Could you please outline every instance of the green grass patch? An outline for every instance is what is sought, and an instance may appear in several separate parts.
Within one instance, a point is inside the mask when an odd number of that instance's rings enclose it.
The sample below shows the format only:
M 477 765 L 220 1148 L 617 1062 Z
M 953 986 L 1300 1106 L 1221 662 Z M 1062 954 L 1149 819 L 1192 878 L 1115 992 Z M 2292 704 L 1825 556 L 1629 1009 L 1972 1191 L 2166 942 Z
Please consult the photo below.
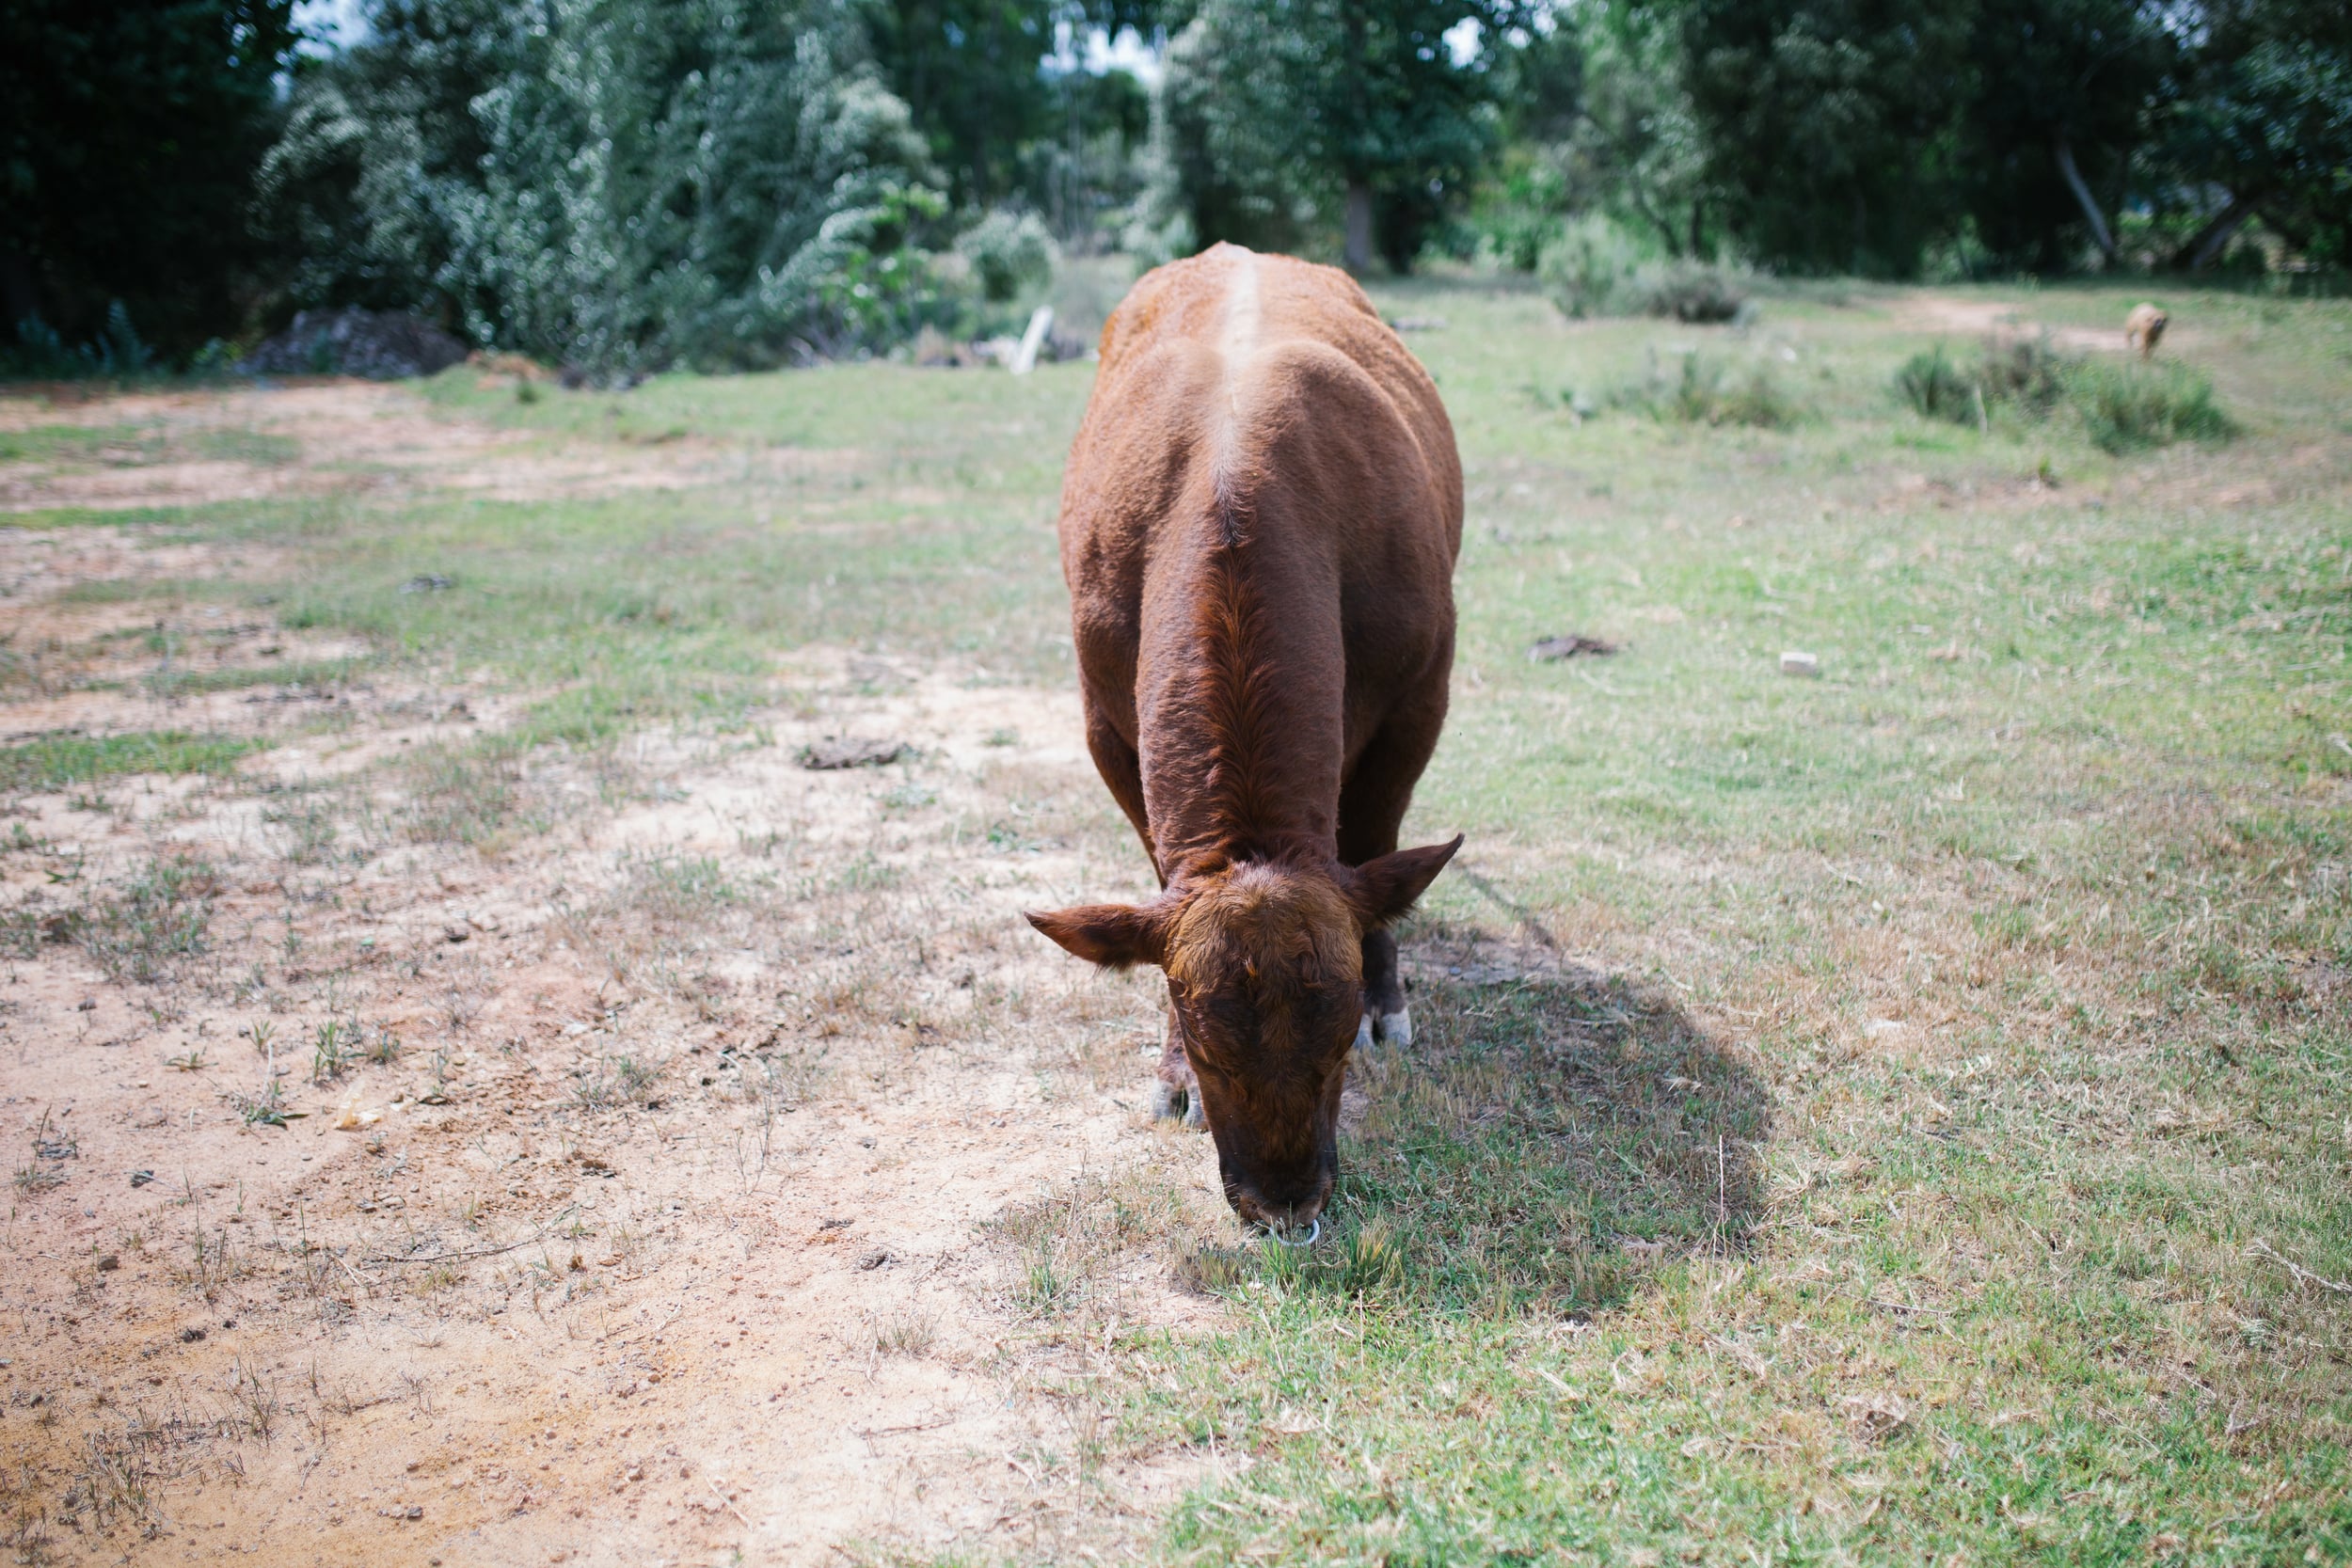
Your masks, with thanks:
M 95 784 L 113 777 L 141 774 L 230 774 L 243 757 L 263 747 L 263 741 L 245 737 L 162 731 L 99 736 L 49 736 L 0 750 L 0 789 L 10 791 L 56 790 Z

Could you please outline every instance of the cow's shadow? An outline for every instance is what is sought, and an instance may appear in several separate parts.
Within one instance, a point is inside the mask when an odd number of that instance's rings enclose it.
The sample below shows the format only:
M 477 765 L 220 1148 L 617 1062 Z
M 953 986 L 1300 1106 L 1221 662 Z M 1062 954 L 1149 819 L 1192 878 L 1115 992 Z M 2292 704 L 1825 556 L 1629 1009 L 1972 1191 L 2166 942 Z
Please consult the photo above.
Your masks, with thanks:
M 1343 1123 L 1341 1186 L 1329 1210 L 1331 1238 L 1297 1265 L 1303 1280 L 1437 1307 L 1578 1312 L 1617 1301 L 1648 1271 L 1689 1256 L 1742 1249 L 1761 1209 L 1760 1156 L 1772 1123 L 1772 1096 L 1746 1053 L 1705 1030 L 1664 989 L 1566 963 L 1541 943 L 1513 943 L 1468 927 L 1424 927 L 1405 950 L 1416 1038 L 1408 1047 L 1378 1046 L 1354 1063 Z

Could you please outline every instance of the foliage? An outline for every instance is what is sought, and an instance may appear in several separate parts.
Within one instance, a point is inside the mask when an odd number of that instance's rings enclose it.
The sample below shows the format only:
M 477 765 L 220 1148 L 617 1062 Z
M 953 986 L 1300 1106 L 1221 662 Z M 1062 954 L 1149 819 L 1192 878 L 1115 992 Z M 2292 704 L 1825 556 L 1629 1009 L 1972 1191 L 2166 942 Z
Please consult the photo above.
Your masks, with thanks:
M 683 363 L 709 369 L 772 364 L 813 347 L 840 352 L 910 331 L 940 293 L 919 239 L 937 229 L 947 206 L 905 105 L 878 80 L 852 16 L 826 0 L 749 10 L 713 0 L 608 0 L 605 4 L 515 8 L 491 0 L 384 0 L 363 43 L 301 76 L 287 133 L 262 169 L 262 204 L 271 223 L 305 257 L 293 294 L 303 304 L 436 302 L 474 341 L 520 349 L 547 359 L 617 370 Z
M 1684 84 L 1684 62 L 1672 7 L 1605 1 L 1544 12 L 1518 45 L 1502 49 L 1495 67 L 1509 142 L 1474 222 L 1504 262 L 1521 271 L 1536 270 L 1549 230 L 1563 213 L 1603 214 L 1640 235 L 1645 250 L 1667 257 L 1714 255 L 1720 246 L 1705 181 L 1704 152 Z
M 999 211 L 990 213 L 957 239 L 956 251 L 967 261 L 984 299 L 1000 304 L 1040 288 L 1051 280 L 1057 260 L 1057 247 L 1042 221 L 1033 214 Z
M 1660 259 L 1622 227 L 1600 214 L 1589 214 L 1566 225 L 1544 249 L 1538 268 L 1556 304 L 1570 317 L 1647 314 L 1703 324 L 1727 323 L 1740 316 L 1749 302 L 1746 285 L 1730 268 L 1688 258 Z
M 1482 57 L 1457 62 L 1443 35 L 1464 22 L 1493 23 L 1502 11 L 1485 0 L 1207 0 L 1168 49 L 1164 94 L 1173 171 L 1200 243 L 1232 240 L 1266 248 L 1343 251 L 1358 270 L 1369 264 L 1374 247 L 1395 270 L 1407 271 L 1438 221 L 1462 201 L 1492 148 L 1491 85 Z
M 259 291 L 262 256 L 242 220 L 254 168 L 276 131 L 279 112 L 275 80 L 296 42 L 291 0 L 13 0 L 0 11 L 0 338 L 18 339 L 22 323 L 40 320 L 21 348 L 58 356 L 60 343 L 90 340 L 95 351 L 117 340 L 134 319 L 166 355 L 183 356 L 215 335 L 232 331 Z M 89 358 L 60 358 L 53 372 L 90 368 Z
M 1735 369 L 1703 353 L 1694 351 L 1672 356 L 1676 368 L 1669 373 L 1652 354 L 1641 377 L 1617 391 L 1611 400 L 1619 406 L 1641 410 L 1660 419 L 1710 426 L 1737 425 L 1764 429 L 1786 429 L 1802 421 L 1806 412 L 1780 383 L 1768 364 L 1756 360 Z
M 1726 224 L 1740 243 L 1759 256 L 1800 271 L 1903 277 L 1915 272 L 1931 243 L 1944 230 L 1954 190 L 1948 128 L 1964 94 L 1967 11 L 1931 0 L 1690 0 L 1682 23 L 1692 108 L 1707 148 L 1707 171 L 1726 202 Z
M 2234 436 L 2237 427 L 2217 402 L 2209 377 L 2179 363 L 2144 364 L 2103 358 L 2072 358 L 2056 354 L 2043 340 L 1988 341 L 1975 364 L 1963 368 L 1951 361 L 1942 344 L 1912 356 L 1898 372 L 1894 385 L 1900 399 L 1924 418 L 1988 427 L 1996 415 L 2031 422 L 2070 412 L 2094 445 L 2114 454 L 2187 440 L 2217 441 Z

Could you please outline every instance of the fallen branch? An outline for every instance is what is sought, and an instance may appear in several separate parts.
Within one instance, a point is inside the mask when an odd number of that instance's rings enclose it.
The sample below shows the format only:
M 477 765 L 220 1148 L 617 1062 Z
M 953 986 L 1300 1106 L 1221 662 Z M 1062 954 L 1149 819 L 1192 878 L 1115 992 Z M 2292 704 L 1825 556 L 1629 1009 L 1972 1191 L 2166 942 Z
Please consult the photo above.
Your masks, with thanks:
M 2329 1291 L 2352 1297 L 2352 1283 L 2328 1278 L 2310 1270 L 2276 1251 L 2265 1242 L 2257 1239 L 2248 1249 L 2249 1255 L 2267 1259 L 2285 1269 L 2298 1283 L 2315 1285 Z

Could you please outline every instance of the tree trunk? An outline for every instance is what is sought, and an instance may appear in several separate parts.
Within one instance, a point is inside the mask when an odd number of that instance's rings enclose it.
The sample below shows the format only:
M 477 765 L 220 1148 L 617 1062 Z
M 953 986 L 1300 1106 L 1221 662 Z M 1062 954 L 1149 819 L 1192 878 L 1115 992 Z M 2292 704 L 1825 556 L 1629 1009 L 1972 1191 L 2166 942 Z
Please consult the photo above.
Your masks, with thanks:
M 2175 259 L 2175 264 L 2192 273 L 2203 271 L 2214 263 L 2242 227 L 2255 215 L 2254 205 L 2233 195 L 2221 210 L 2182 246 Z
M 1344 264 L 1350 273 L 1360 277 L 1367 275 L 1372 264 L 1373 244 L 1373 199 L 1370 183 L 1359 179 L 1351 179 L 1346 185 L 1344 214 Z
M 2054 154 L 2060 173 L 2084 214 L 2090 228 L 2094 242 L 2107 264 L 2112 267 L 2117 261 L 2117 245 L 2110 227 L 2080 173 L 2067 138 L 2062 132 L 2055 138 Z

